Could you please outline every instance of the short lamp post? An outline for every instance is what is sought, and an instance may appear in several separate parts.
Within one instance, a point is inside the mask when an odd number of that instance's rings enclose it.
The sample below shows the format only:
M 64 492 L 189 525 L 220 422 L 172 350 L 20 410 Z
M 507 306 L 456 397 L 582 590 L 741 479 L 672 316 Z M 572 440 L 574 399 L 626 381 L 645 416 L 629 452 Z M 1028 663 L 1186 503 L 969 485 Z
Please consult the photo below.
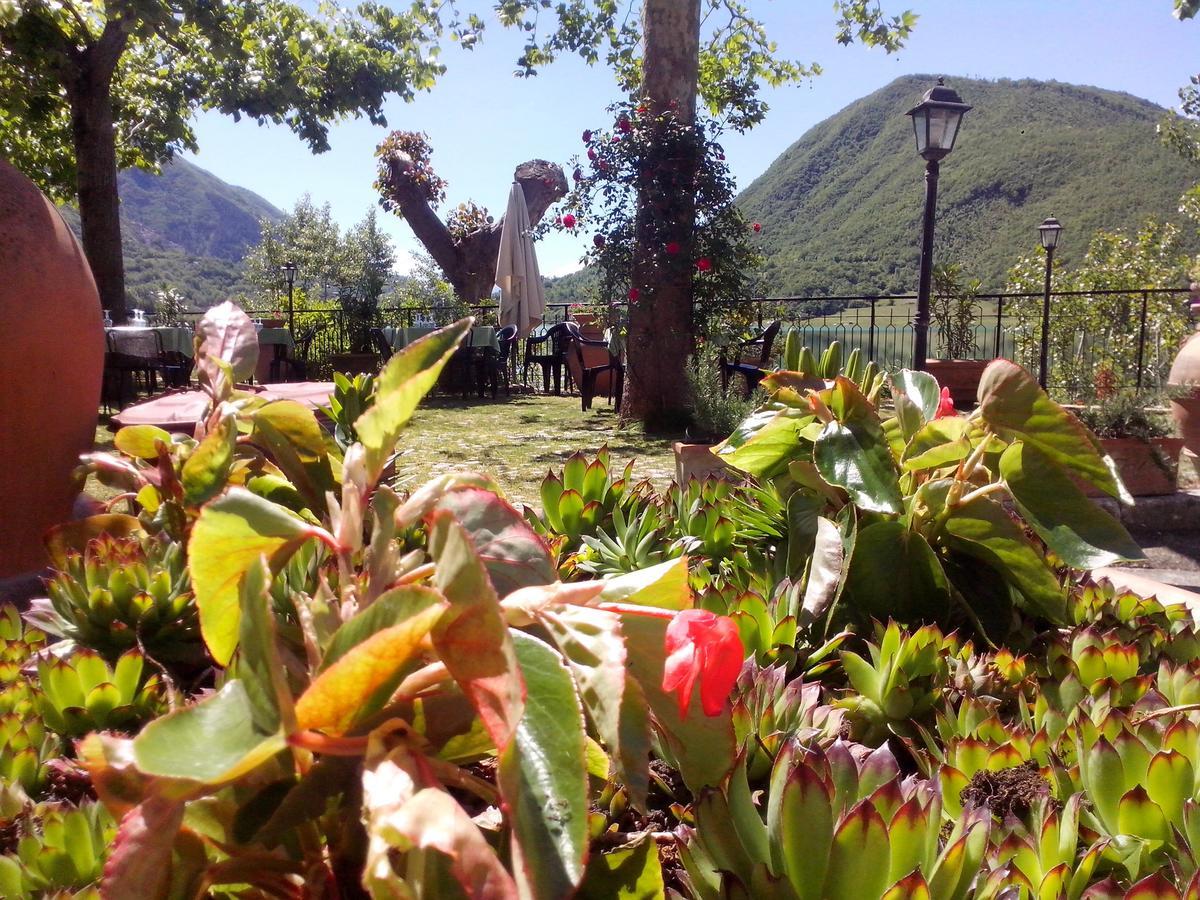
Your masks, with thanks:
M 941 159 L 951 153 L 964 113 L 971 109 L 954 90 L 945 86 L 940 77 L 936 86 L 927 91 L 919 104 L 907 113 L 912 120 L 919 155 L 926 160 L 925 195 L 917 310 L 914 320 L 915 339 L 913 369 L 925 370 L 928 351 L 928 335 L 930 323 L 930 297 L 933 261 L 932 256 L 937 187 Z
M 288 320 L 289 330 L 294 339 L 295 332 L 294 321 L 294 283 L 297 270 L 295 263 L 290 260 L 279 267 L 287 284 L 288 290 Z
M 1051 217 L 1044 220 L 1038 228 L 1042 246 L 1046 251 L 1046 255 L 1039 365 L 1039 384 L 1045 391 L 1048 379 L 1048 357 L 1052 269 L 1054 253 L 1062 227 L 1056 218 Z

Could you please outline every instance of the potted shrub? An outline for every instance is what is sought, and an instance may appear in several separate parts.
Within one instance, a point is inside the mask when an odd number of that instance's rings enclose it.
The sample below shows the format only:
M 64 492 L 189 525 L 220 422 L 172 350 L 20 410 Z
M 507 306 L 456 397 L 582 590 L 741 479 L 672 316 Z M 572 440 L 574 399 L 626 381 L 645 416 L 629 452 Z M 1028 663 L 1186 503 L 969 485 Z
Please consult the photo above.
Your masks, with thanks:
M 1200 327 L 1184 344 L 1173 363 L 1168 376 L 1168 391 L 1170 395 L 1173 416 L 1187 456 L 1195 470 L 1196 476 L 1200 476 Z M 1192 283 L 1191 308 L 1194 317 L 1200 316 L 1200 283 Z
M 1129 392 L 1102 400 L 1100 404 L 1079 410 L 1078 418 L 1099 437 L 1105 453 L 1111 457 L 1126 487 L 1132 496 L 1150 496 L 1174 493 L 1176 487 L 1176 465 L 1184 441 L 1172 436 L 1164 415 L 1156 415 L 1149 409 L 1150 401 Z M 1101 496 L 1090 486 L 1084 490 L 1091 496 Z
M 372 374 L 378 370 L 378 362 L 372 349 L 370 331 L 375 322 L 377 298 L 372 298 L 369 293 L 343 288 L 338 298 L 343 314 L 349 351 L 330 355 L 330 364 L 333 370 L 347 375 Z
M 965 278 L 960 264 L 936 265 L 933 271 L 933 288 L 930 307 L 932 324 L 936 327 L 942 356 L 926 360 L 926 370 L 935 377 L 941 386 L 948 388 L 955 404 L 960 408 L 974 405 L 980 378 L 990 359 L 972 359 L 976 345 L 975 331 L 980 311 L 977 298 L 981 284 L 979 278 Z

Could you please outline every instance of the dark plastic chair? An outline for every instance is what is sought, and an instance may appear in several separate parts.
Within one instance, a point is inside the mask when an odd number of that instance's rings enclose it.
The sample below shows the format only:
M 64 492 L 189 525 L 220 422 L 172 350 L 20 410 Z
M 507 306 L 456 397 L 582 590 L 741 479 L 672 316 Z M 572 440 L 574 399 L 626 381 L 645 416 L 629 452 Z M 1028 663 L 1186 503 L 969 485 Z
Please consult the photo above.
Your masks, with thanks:
M 478 362 L 477 378 L 480 396 L 483 396 L 485 386 L 490 386 L 492 398 L 497 399 L 499 384 L 503 380 L 506 396 L 510 394 L 509 364 L 518 333 L 517 325 L 509 325 L 499 330 L 495 335 L 500 346 L 499 352 L 491 347 L 482 347 Z
M 618 357 L 613 356 L 609 348 L 609 342 L 602 339 L 591 339 L 583 336 L 577 324 L 573 322 L 563 323 L 567 337 L 566 344 L 566 353 L 577 365 L 579 375 L 578 380 L 581 396 L 583 412 L 589 410 L 595 394 L 595 387 L 598 376 L 606 372 L 611 373 L 608 398 L 618 412 L 620 411 L 624 382 L 625 367 Z M 588 366 L 585 359 L 584 347 L 602 347 L 608 355 L 608 362 L 598 365 Z
M 774 341 L 781 327 L 780 321 L 774 321 L 756 336 L 735 345 L 733 359 L 727 359 L 723 349 L 720 361 L 722 384 L 722 389 L 727 389 L 730 378 L 735 375 L 742 375 L 746 383 L 746 398 L 750 397 L 757 386 L 766 375 Z
M 563 368 L 566 361 L 565 350 L 568 333 L 565 322 L 560 322 L 546 329 L 539 335 L 530 334 L 526 337 L 525 344 L 523 379 L 527 381 L 529 368 L 533 365 L 539 365 L 542 370 L 544 393 L 549 393 L 551 376 L 553 377 L 555 395 L 561 395 L 562 389 Z
M 373 350 L 379 358 L 381 365 L 387 363 L 395 351 L 385 335 L 382 328 L 376 327 L 370 328 L 370 337 Z
M 132 394 L 136 398 L 138 376 L 142 378 L 148 395 L 158 391 L 158 374 L 163 376 L 164 386 L 170 384 L 178 368 L 167 364 L 160 335 L 152 329 L 123 329 L 107 331 L 107 351 L 105 357 L 104 384 L 105 406 L 111 406 L 114 399 L 109 387 L 115 379 L 115 401 L 118 406 L 124 401 L 127 384 Z
M 309 348 L 319 330 L 320 325 L 312 325 L 307 328 L 299 329 L 294 337 L 293 347 L 289 348 L 284 344 L 275 345 L 275 355 L 270 365 L 269 374 L 271 382 L 276 383 L 283 381 L 307 381 L 307 359 Z

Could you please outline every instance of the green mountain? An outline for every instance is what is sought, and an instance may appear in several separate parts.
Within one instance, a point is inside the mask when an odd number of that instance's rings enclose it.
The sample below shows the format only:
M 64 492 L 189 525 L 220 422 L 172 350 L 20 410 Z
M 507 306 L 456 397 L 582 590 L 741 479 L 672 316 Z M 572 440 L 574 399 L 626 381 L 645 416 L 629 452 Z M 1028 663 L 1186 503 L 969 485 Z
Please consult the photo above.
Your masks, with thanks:
M 179 290 L 194 306 L 206 306 L 250 290 L 242 279 L 241 259 L 260 240 L 259 219 L 278 220 L 283 214 L 266 200 L 251 191 L 227 183 L 208 172 L 179 158 L 165 165 L 160 176 L 137 170 L 122 171 L 118 177 L 128 294 L 135 301 L 141 301 L 165 285 Z M 64 215 L 78 234 L 78 212 L 64 208 Z
M 1098 88 L 1028 80 L 982 81 L 955 77 L 946 80 L 974 108 L 966 114 L 953 151 L 941 164 L 935 236 L 935 260 L 960 263 L 988 287 L 1002 288 L 1007 270 L 1018 257 L 1039 248 L 1036 225 L 1052 214 L 1064 224 L 1057 254 L 1067 266 L 1079 259 L 1096 230 L 1133 229 L 1149 216 L 1178 222 L 1178 198 L 1195 179 L 1195 170 L 1159 142 L 1154 128 L 1165 110 L 1145 100 Z M 767 262 L 762 274 L 762 291 L 773 296 L 916 291 L 925 165 L 917 155 L 910 120 L 906 115 L 936 78 L 917 74 L 898 79 L 810 129 L 741 194 L 738 201 L 748 219 L 763 223 L 761 239 Z M 1188 229 L 1192 250 L 1197 243 L 1194 228 Z
M 1159 142 L 1154 128 L 1165 110 L 1145 100 L 1098 88 L 1028 80 L 984 81 L 953 77 L 946 80 L 974 108 L 966 114 L 953 153 L 942 162 L 935 234 L 935 260 L 960 263 L 989 289 L 1002 289 L 1008 269 L 1017 258 L 1039 248 L 1036 225 L 1053 214 L 1065 225 L 1057 255 L 1068 266 L 1080 259 L 1096 230 L 1133 230 L 1147 217 L 1179 222 L 1178 198 L 1196 178 L 1195 170 Z M 759 274 L 760 292 L 767 296 L 817 296 L 916 292 L 925 164 L 916 154 L 911 122 L 905 114 L 936 80 L 932 75 L 903 76 L 810 129 L 739 195 L 738 202 L 748 220 L 763 224 L 758 240 L 767 260 Z M 584 271 L 548 281 L 546 298 L 554 302 L 585 298 L 596 279 Z M 1184 246 L 1194 252 L 1200 248 L 1194 228 L 1184 228 Z

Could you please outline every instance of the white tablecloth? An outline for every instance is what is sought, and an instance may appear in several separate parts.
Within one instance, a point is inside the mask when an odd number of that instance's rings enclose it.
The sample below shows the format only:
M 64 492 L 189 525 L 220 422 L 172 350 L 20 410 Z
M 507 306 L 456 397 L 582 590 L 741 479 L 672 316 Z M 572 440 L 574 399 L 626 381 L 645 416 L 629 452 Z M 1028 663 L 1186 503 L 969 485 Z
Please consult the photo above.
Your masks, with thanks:
M 151 330 L 160 335 L 163 350 L 169 352 L 178 352 L 189 358 L 193 356 L 194 329 L 186 326 L 154 326 L 149 329 L 132 326 L 118 326 L 106 330 L 110 332 L 142 331 Z M 287 328 L 270 328 L 264 327 L 258 332 L 259 347 L 272 347 L 278 345 L 294 347 L 293 337 Z M 273 350 L 260 354 L 270 359 L 274 358 Z

